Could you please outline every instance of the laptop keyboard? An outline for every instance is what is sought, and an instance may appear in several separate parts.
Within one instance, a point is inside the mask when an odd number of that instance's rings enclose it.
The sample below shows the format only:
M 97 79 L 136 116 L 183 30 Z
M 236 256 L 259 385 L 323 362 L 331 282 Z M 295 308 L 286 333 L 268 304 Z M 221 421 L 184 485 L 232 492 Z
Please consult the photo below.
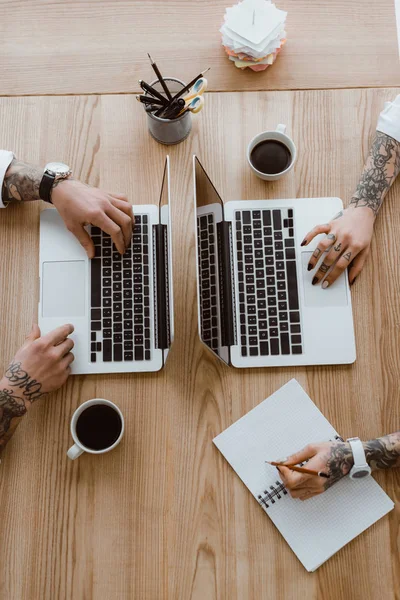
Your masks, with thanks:
M 276 209 L 272 210 L 254 210 L 236 211 L 235 221 L 238 274 L 240 329 L 241 356 L 246 357 L 277 355 L 291 355 L 302 354 L 302 339 L 299 304 L 294 231 L 293 209 Z
M 135 222 L 131 244 L 124 255 L 120 255 L 109 236 L 96 227 L 91 226 L 91 234 L 95 247 L 95 256 L 91 261 L 91 326 L 90 359 L 91 363 L 98 362 L 142 361 L 151 359 L 150 340 L 150 290 L 149 257 L 152 247 L 147 215 L 135 215 Z
M 214 351 L 218 353 L 219 344 L 218 327 L 217 302 L 217 277 L 216 273 L 217 255 L 217 243 L 214 219 L 213 214 L 199 216 L 197 220 L 198 234 L 198 254 L 200 277 L 199 276 L 200 298 L 200 310 L 201 330 L 202 340 Z

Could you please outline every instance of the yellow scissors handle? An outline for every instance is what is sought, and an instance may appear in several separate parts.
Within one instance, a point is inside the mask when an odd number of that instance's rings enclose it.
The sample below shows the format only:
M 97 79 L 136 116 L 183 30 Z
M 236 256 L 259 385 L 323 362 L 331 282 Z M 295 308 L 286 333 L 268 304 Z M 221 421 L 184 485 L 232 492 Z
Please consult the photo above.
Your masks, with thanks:
M 191 111 L 193 114 L 197 113 L 201 111 L 204 105 L 204 98 L 201 96 L 197 96 L 187 104 L 186 109 Z
M 201 78 L 197 80 L 193 86 L 188 92 L 186 96 L 184 96 L 185 102 L 186 102 L 193 99 L 197 96 L 202 95 L 207 89 L 208 84 L 207 79 L 203 78 Z

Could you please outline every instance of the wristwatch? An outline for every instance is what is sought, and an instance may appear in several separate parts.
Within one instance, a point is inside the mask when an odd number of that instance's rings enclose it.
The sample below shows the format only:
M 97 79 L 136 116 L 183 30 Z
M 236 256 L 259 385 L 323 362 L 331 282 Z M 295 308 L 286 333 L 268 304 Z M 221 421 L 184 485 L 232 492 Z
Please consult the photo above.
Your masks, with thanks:
M 366 460 L 365 453 L 362 443 L 359 438 L 355 437 L 353 438 L 348 438 L 347 441 L 350 445 L 353 455 L 354 460 L 354 464 L 349 474 L 351 479 L 360 479 L 365 477 L 371 474 L 371 469 Z
M 43 200 L 49 203 L 52 203 L 51 194 L 55 181 L 66 179 L 71 176 L 72 172 L 69 166 L 63 163 L 59 162 L 51 162 L 46 164 L 41 182 L 39 188 L 39 197 Z

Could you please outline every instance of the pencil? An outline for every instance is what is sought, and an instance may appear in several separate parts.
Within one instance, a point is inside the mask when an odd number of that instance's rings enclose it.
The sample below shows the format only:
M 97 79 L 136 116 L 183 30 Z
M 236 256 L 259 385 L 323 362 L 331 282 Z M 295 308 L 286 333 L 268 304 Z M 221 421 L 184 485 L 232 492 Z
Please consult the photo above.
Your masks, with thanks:
M 173 100 L 172 99 L 172 96 L 156 64 L 152 59 L 149 53 L 148 52 L 148 56 L 150 60 L 151 64 L 152 67 L 160 83 L 164 90 L 169 101 Z
M 204 74 L 210 70 L 210 68 L 208 68 L 205 70 L 197 76 L 181 90 L 172 98 L 172 101 L 177 99 L 179 98 L 185 93 L 195 84 L 197 80 L 204 76 Z
M 318 476 L 325 478 L 330 478 L 330 475 L 322 471 L 317 471 L 294 465 L 270 461 L 265 461 L 269 464 L 273 466 L 283 466 L 293 471 L 305 474 L 313 475 Z

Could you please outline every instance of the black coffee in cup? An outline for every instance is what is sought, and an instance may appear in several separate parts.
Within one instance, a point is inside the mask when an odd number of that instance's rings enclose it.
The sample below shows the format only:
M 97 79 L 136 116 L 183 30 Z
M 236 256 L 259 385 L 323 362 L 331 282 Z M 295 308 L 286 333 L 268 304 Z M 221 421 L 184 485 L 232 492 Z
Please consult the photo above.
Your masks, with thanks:
M 286 170 L 290 166 L 292 159 L 291 152 L 285 144 L 277 140 L 269 139 L 260 142 L 251 150 L 250 158 L 252 165 L 259 171 L 265 174 L 272 175 L 280 173 Z
M 76 425 L 76 434 L 81 444 L 89 449 L 98 451 L 106 449 L 113 445 L 118 439 L 122 430 L 122 421 L 118 412 L 110 406 L 105 404 L 96 404 L 88 407 L 79 415 Z

